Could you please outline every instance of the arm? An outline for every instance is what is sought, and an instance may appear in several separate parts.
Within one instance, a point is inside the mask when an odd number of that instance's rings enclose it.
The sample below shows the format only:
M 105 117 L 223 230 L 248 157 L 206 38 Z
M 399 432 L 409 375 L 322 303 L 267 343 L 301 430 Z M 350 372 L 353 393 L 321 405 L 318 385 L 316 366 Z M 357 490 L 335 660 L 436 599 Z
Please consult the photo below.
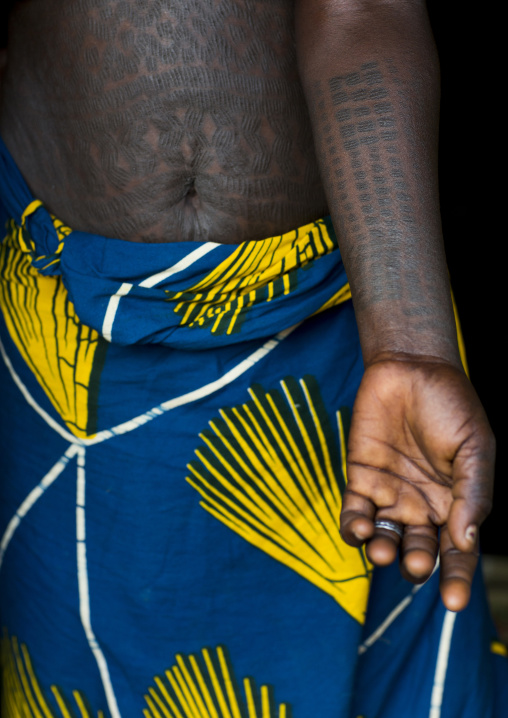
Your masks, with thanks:
M 399 546 L 394 533 L 374 529 L 374 519 L 391 519 L 405 527 L 401 550 L 401 571 L 409 580 L 424 581 L 432 570 L 438 548 L 437 530 L 440 526 L 442 598 L 449 609 L 459 610 L 466 605 L 476 561 L 477 529 L 490 508 L 493 472 L 493 437 L 478 399 L 461 368 L 440 224 L 437 182 L 437 145 L 439 90 L 438 62 L 423 0 L 298 0 L 296 8 L 297 46 L 300 72 L 311 116 L 323 181 L 352 291 L 366 370 L 355 405 L 349 443 L 348 482 L 341 520 L 343 538 L 354 546 L 368 540 L 368 554 L 373 562 L 381 566 L 394 560 Z

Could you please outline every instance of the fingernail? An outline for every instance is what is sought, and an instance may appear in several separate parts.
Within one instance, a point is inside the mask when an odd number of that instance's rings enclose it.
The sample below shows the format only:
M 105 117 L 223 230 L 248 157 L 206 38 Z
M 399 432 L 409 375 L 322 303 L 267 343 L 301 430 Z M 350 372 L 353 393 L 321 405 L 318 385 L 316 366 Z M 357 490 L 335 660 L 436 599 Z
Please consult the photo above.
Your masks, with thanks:
M 478 527 L 475 525 L 471 525 L 466 529 L 465 533 L 465 537 L 468 542 L 472 543 L 472 544 L 476 542 L 478 531 Z

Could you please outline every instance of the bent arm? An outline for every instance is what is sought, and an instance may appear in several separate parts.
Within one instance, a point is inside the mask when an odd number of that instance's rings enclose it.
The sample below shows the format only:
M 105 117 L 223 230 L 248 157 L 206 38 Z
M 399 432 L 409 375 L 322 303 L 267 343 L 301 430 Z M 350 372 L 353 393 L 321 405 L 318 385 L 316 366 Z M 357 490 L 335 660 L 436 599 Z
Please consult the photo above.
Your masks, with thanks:
M 351 288 L 366 365 L 386 353 L 413 353 L 440 358 L 460 366 L 440 224 L 437 173 L 437 148 L 439 101 L 439 70 L 437 56 L 423 0 L 298 0 L 296 11 L 297 48 L 300 72 L 311 116 L 323 181 Z

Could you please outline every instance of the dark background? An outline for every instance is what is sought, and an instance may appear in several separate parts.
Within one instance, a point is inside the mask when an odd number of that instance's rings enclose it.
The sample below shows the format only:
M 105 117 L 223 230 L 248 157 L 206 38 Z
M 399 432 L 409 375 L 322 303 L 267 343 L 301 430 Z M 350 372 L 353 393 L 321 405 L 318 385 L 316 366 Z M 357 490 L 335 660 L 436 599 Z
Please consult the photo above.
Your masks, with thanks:
M 441 204 L 445 242 L 452 284 L 461 320 L 468 358 L 471 378 L 485 407 L 498 442 L 494 507 L 482 530 L 482 546 L 485 553 L 508 555 L 508 517 L 504 517 L 505 495 L 504 483 L 507 472 L 507 451 L 504 439 L 505 420 L 502 411 L 503 399 L 506 395 L 506 382 L 502 374 L 501 362 L 506 356 L 507 342 L 502 320 L 502 291 L 508 280 L 501 277 L 502 268 L 500 226 L 496 185 L 503 176 L 497 166 L 504 145 L 495 139 L 504 136 L 497 127 L 499 112 L 488 84 L 491 73 L 491 33 L 487 25 L 486 13 L 468 11 L 468 5 L 451 5 L 440 0 L 428 0 L 427 4 L 441 62 L 442 92 L 440 144 L 440 182 Z M 0 48 L 6 43 L 6 18 L 14 0 L 4 0 L 0 9 Z
M 507 448 L 504 439 L 506 421 L 502 408 L 506 400 L 506 380 L 502 373 L 501 361 L 506 362 L 507 340 L 502 311 L 507 302 L 502 294 L 508 279 L 501 276 L 502 258 L 498 186 L 503 177 L 501 170 L 501 144 L 496 139 L 496 108 L 492 79 L 492 28 L 487 26 L 487 13 L 469 12 L 467 5 L 451 5 L 440 0 L 428 0 L 427 5 L 440 58 L 442 91 L 440 135 L 440 193 L 444 236 L 450 274 L 464 335 L 471 379 L 483 403 L 497 439 L 496 479 L 493 511 L 482 528 L 481 541 L 484 553 L 508 555 L 508 516 L 504 515 L 506 503 Z

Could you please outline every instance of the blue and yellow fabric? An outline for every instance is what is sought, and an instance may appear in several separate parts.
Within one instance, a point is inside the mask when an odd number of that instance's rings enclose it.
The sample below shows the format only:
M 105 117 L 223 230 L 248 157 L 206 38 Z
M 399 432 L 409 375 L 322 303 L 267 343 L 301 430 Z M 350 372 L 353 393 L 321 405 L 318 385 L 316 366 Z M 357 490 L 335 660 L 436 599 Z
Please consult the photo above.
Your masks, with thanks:
M 346 546 L 340 536 L 339 516 L 346 479 L 345 460 L 349 417 L 362 372 L 362 360 L 347 280 L 331 223 L 325 218 L 278 237 L 231 246 L 212 243 L 135 244 L 72 230 L 33 198 L 5 146 L 0 143 L 0 215 L 6 233 L 0 248 L 0 337 L 2 396 L 0 411 L 0 619 L 2 627 L 2 716 L 45 718 L 387 718 L 410 715 L 414 718 L 498 718 L 507 708 L 505 648 L 496 641 L 479 578 L 470 608 L 458 616 L 445 611 L 439 599 L 437 573 L 420 589 L 405 583 L 395 567 L 374 574 L 363 551 Z

